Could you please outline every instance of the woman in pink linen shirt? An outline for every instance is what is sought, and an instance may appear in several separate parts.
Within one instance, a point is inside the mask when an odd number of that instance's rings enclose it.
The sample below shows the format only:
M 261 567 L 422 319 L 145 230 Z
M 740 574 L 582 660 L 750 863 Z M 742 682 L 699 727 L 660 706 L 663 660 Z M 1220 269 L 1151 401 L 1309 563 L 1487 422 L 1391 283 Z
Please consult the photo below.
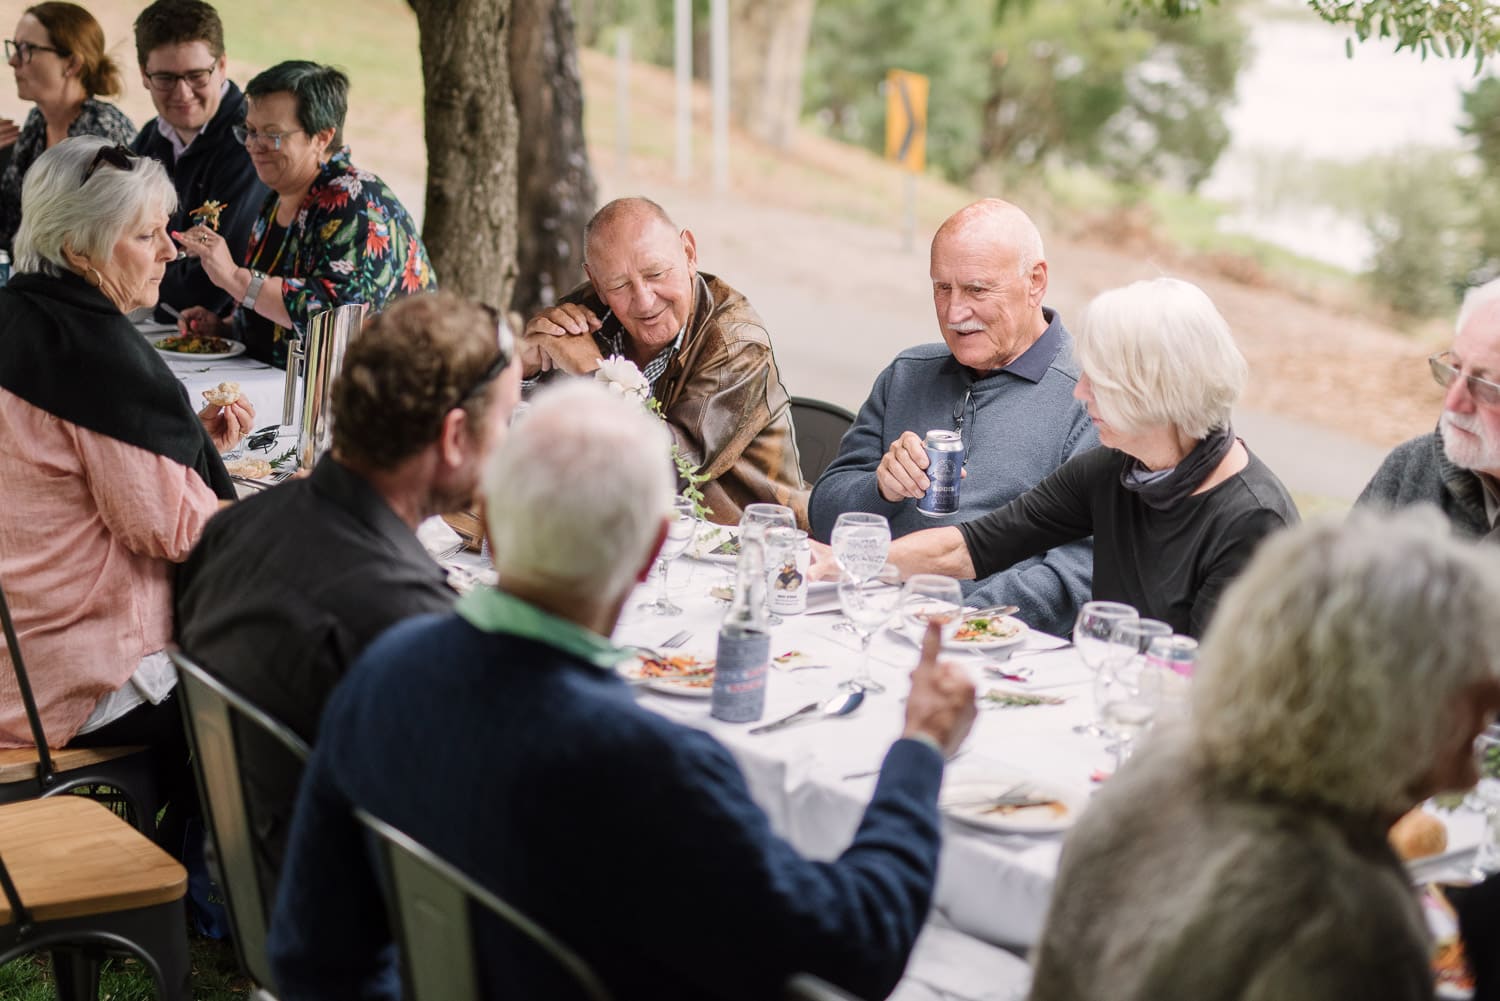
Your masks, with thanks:
M 171 636 L 170 577 L 221 503 L 235 496 L 218 451 L 236 443 L 254 420 L 248 401 L 194 411 L 181 384 L 124 313 L 154 304 L 164 269 L 177 254 L 164 228 L 176 194 L 161 165 L 91 136 L 65 140 L 38 158 L 24 183 L 14 279 L 0 291 L 0 505 L 0 583 L 5 589 L 49 745 L 147 744 L 158 750 L 158 768 L 170 803 L 192 799 L 185 745 L 172 691 L 176 678 L 162 651 Z M 0 654 L 0 746 L 29 746 L 31 737 L 7 652 Z M 171 825 L 165 825 L 161 841 L 175 850 Z

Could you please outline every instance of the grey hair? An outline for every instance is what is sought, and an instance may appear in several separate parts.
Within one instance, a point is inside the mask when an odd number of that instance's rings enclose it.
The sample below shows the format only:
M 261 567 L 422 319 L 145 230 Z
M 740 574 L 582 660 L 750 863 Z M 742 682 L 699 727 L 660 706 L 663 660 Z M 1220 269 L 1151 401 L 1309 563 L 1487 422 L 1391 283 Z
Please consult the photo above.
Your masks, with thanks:
M 1269 538 L 1224 598 L 1203 641 L 1192 697 L 1190 740 L 1213 772 L 1259 793 L 1327 803 L 1356 814 L 1404 812 L 1411 804 L 1410 792 L 1433 765 L 1444 735 L 1454 727 L 1455 698 L 1465 686 L 1500 674 L 1500 562 L 1471 543 L 1456 539 L 1437 509 L 1410 508 L 1393 514 L 1359 508 L 1344 521 L 1316 520 Z
M 1496 278 L 1466 291 L 1455 321 L 1455 332 L 1461 332 L 1474 313 L 1500 300 L 1500 278 Z
M 177 194 L 163 166 L 153 158 L 132 156 L 132 169 L 124 171 L 102 163 L 85 184 L 83 179 L 101 147 L 115 145 L 110 141 L 97 136 L 80 136 L 67 139 L 44 152 L 26 173 L 21 192 L 21 220 L 14 242 L 16 272 L 41 272 L 59 277 L 72 272 L 63 251 L 67 248 L 94 261 L 107 261 L 124 230 L 158 211 L 169 215 L 177 206 Z
M 1226 426 L 1248 378 L 1248 365 L 1233 339 L 1227 323 L 1204 291 L 1192 284 L 1172 277 L 1139 281 L 1098 295 L 1090 304 L 1075 338 L 1078 363 L 1094 386 L 1096 403 L 1104 420 L 1126 432 L 1170 424 L 1193 439 L 1204 439 L 1210 431 Z
M 343 145 L 343 129 L 347 113 L 349 82 L 348 76 L 336 68 L 305 60 L 289 60 L 275 65 L 259 73 L 248 82 L 244 92 L 248 98 L 257 99 L 273 93 L 286 92 L 296 98 L 298 123 L 311 139 L 318 132 L 331 128 L 334 132 L 329 148 L 336 150 Z
M 575 600 L 583 593 L 611 601 L 626 593 L 645 561 L 672 503 L 675 487 L 670 436 L 661 420 L 595 381 L 578 379 L 544 390 L 488 461 L 484 477 L 487 525 L 493 557 L 502 585 L 510 580 Z

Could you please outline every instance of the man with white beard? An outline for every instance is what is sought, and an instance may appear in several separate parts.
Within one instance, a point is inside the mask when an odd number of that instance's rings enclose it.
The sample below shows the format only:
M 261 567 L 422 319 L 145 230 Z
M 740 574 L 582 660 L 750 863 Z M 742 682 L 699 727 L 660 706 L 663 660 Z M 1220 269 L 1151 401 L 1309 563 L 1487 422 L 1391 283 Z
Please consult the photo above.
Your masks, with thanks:
M 1500 278 L 1469 290 L 1459 311 L 1453 348 L 1428 358 L 1433 378 L 1447 390 L 1437 430 L 1402 444 L 1390 454 L 1360 496 L 1359 503 L 1395 507 L 1421 503 L 1437 504 L 1460 534 L 1500 541 L 1500 419 Z
M 1021 209 L 1000 199 L 983 199 L 960 210 L 943 223 L 933 238 L 930 261 L 934 306 L 943 341 L 904 350 L 878 377 L 839 453 L 818 481 L 808 504 L 813 537 L 827 542 L 838 514 L 852 510 L 887 516 L 894 538 L 933 526 L 957 524 L 1000 508 L 1032 487 L 1074 455 L 1098 446 L 1099 439 L 1083 405 L 1072 396 L 1079 374 L 1071 338 L 1055 310 L 1043 306 L 1049 272 L 1039 230 Z M 1087 541 L 1063 546 L 979 581 L 964 583 L 970 605 L 1017 604 L 1026 623 L 1053 633 L 1069 633 L 1079 604 L 1090 597 L 1092 546 Z M 957 510 L 935 518 L 917 508 L 929 483 L 923 438 L 931 429 L 958 432 L 966 450 Z

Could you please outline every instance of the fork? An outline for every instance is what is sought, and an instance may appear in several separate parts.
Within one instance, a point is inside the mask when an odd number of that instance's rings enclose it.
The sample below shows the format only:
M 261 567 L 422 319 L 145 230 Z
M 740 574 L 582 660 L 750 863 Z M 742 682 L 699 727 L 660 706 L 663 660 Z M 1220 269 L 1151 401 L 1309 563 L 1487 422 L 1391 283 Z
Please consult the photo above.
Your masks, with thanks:
M 1060 645 L 1046 648 L 1031 649 L 1018 651 L 1005 658 L 1008 660 L 1061 651 L 1074 648 L 1075 644 L 1071 642 L 1066 642 Z
M 670 649 L 682 647 L 691 638 L 692 634 L 690 630 L 683 629 L 660 644 L 662 648 Z

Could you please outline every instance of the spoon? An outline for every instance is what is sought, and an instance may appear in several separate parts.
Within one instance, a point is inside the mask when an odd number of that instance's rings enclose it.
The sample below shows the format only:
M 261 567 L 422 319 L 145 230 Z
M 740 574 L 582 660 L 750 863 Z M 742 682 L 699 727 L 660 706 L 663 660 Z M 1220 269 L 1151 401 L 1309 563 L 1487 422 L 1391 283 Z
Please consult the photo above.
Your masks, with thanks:
M 775 731 L 805 720 L 834 718 L 848 715 L 856 710 L 864 700 L 866 694 L 861 687 L 838 694 L 821 704 L 813 702 L 780 719 L 751 729 L 749 734 L 761 734 Z

